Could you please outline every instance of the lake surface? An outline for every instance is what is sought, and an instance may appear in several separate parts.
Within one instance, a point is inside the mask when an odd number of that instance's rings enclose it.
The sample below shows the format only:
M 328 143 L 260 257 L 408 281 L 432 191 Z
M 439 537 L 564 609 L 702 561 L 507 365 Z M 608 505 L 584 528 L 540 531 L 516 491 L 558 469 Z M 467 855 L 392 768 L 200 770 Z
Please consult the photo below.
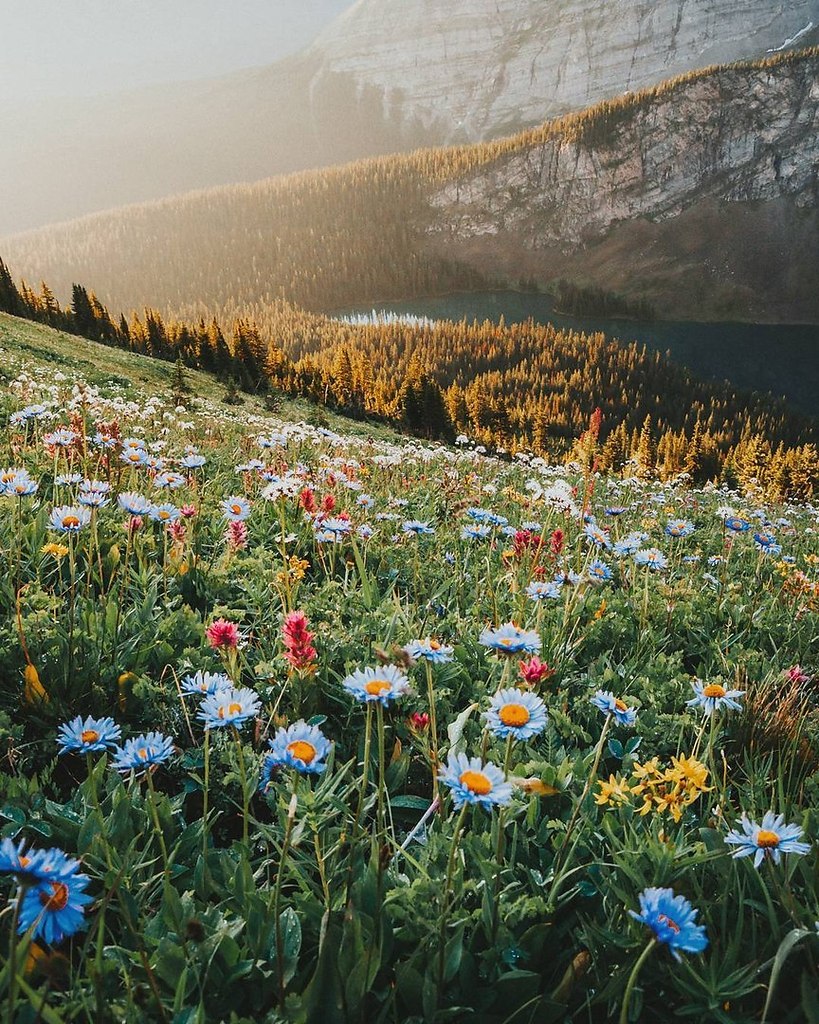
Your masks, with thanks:
M 656 322 L 569 316 L 554 312 L 551 296 L 499 291 L 376 304 L 375 311 L 440 319 L 498 320 L 502 315 L 507 323 L 522 322 L 528 319 L 588 333 L 601 331 L 626 343 L 636 341 L 650 349 L 669 353 L 673 360 L 684 365 L 697 377 L 730 381 L 736 388 L 769 392 L 784 399 L 807 415 L 819 415 L 819 326 L 732 323 Z M 345 311 L 354 314 L 370 314 L 372 307 Z

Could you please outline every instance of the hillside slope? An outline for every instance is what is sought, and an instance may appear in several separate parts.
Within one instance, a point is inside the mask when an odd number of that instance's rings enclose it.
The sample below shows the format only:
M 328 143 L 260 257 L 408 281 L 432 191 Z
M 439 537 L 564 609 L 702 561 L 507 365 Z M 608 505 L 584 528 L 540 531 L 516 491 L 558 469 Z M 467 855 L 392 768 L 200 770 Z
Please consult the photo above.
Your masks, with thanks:
M 281 298 L 312 309 L 329 310 L 363 302 L 529 279 L 545 287 L 559 277 L 651 300 L 660 317 L 819 321 L 819 131 L 819 50 L 764 61 L 706 70 L 499 142 L 392 157 L 329 170 L 189 194 L 157 203 L 125 208 L 6 240 L 0 247 L 15 273 L 33 281 L 45 280 L 66 298 L 74 281 L 92 282 L 100 298 L 114 311 L 152 305 L 175 316 L 249 316 L 263 326 L 272 302 Z
M 207 81 L 0 113 L 0 135 L 14 144 L 0 147 L 0 193 L 15 197 L 0 209 L 0 235 L 110 207 L 197 188 L 243 181 L 421 146 L 491 139 L 708 64 L 750 58 L 811 41 L 819 24 L 819 0 L 622 0 L 604 5 L 592 0 L 360 0 L 307 51 L 261 69 Z

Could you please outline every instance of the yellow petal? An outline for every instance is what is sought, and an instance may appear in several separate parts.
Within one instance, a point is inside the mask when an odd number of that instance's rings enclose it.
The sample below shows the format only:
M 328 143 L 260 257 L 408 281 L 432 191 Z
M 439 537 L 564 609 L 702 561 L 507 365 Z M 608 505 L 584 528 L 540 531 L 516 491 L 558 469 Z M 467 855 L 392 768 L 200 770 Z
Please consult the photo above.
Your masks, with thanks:
M 24 670 L 24 698 L 27 703 L 31 704 L 39 702 L 50 702 L 50 697 L 40 681 L 35 665 L 28 663 Z

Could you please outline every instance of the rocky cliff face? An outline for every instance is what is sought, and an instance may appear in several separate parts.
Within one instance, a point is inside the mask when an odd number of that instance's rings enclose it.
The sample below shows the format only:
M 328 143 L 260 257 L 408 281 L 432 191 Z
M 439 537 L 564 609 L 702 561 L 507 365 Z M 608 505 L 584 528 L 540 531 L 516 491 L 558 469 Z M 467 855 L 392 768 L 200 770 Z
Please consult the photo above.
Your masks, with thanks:
M 421 122 L 448 141 L 470 141 L 495 137 L 628 91 L 635 91 L 694 68 L 751 57 L 809 41 L 819 25 L 819 0 L 568 0 L 360 0 L 315 43 L 312 52 L 322 61 L 315 82 L 325 73 L 352 76 L 360 86 L 380 89 L 387 118 Z
M 652 300 L 664 316 L 818 320 L 819 309 L 819 55 L 771 67 L 720 70 L 627 106 L 613 105 L 573 133 L 538 136 L 435 192 L 427 234 L 428 244 L 489 273 L 505 275 L 507 279 L 533 278 L 543 284 L 560 277 Z

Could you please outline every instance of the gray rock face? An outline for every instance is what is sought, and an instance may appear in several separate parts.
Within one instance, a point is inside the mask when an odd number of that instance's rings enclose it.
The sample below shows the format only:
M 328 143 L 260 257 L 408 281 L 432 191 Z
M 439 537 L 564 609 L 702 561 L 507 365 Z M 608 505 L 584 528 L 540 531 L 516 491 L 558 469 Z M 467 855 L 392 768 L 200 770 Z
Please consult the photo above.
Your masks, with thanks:
M 819 0 L 551 0 L 359 0 L 314 43 L 312 53 L 322 61 L 316 80 L 328 72 L 352 76 L 360 85 L 382 90 L 385 116 L 423 124 L 448 142 L 471 141 L 496 137 L 628 91 L 635 91 L 694 68 L 750 57 L 812 41 L 819 25 Z
M 616 108 L 580 138 L 535 132 L 530 141 L 436 191 L 431 200 L 435 212 L 426 226 L 430 244 L 487 272 L 504 272 L 511 278 L 533 277 L 543 283 L 560 276 L 657 301 L 662 314 L 817 319 L 819 310 L 819 192 L 819 55 L 768 67 L 724 70 L 694 79 L 624 111 Z

